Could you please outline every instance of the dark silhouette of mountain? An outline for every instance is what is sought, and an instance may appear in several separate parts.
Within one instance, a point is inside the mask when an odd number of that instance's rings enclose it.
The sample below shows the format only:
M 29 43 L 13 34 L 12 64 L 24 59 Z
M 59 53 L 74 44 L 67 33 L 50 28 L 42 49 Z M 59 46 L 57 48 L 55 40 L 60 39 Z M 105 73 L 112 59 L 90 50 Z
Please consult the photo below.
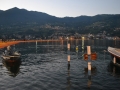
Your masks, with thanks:
M 12 8 L 8 10 L 4 11 L 0 11 L 1 12 L 0 15 L 0 24 L 11 23 L 15 23 L 24 22 L 22 23 L 27 22 L 37 22 L 41 23 L 56 22 L 66 22 L 70 23 L 73 22 L 71 23 L 76 22 L 87 22 L 92 23 L 98 21 L 112 20 L 114 21 L 116 19 L 120 18 L 120 15 L 108 15 L 110 14 L 106 15 L 108 14 L 104 15 L 105 14 L 101 15 L 91 16 L 86 16 L 72 17 L 68 17 L 60 18 L 46 14 L 46 13 L 34 11 L 28 11 L 24 9 L 20 9 L 16 7 Z
M 23 24 L 27 23 L 31 23 L 31 25 L 27 26 L 23 25 L 27 28 L 26 31 L 30 29 L 31 29 L 32 23 L 34 23 L 35 22 L 39 24 L 35 26 L 34 27 L 38 28 L 36 27 L 40 26 L 40 24 L 44 25 L 49 23 L 49 24 L 53 26 L 57 25 L 55 26 L 59 26 L 69 29 L 71 31 L 73 30 L 80 33 L 98 33 L 102 31 L 106 31 L 110 33 L 112 34 L 110 35 L 119 35 L 120 37 L 120 14 L 104 14 L 92 16 L 86 16 L 70 17 L 65 17 L 61 18 L 53 16 L 50 15 L 42 12 L 32 11 L 28 11 L 24 9 L 20 9 L 16 7 L 12 8 L 8 10 L 4 11 L 0 10 L 0 25 L 7 24 L 5 25 L 18 24 L 15 26 Z M 22 27 L 20 26 L 18 27 L 14 27 L 16 28 L 12 27 L 13 29 L 11 30 L 19 30 L 17 29 L 22 30 L 19 27 Z M 5 28 L 1 30 L 4 30 L 2 31 L 1 32 L 5 31 L 3 32 L 5 32 L 6 29 Z M 8 31 L 10 30 L 7 27 Z M 40 30 L 40 28 L 37 29 Z M 33 32 L 32 29 L 31 32 Z M 114 33 L 114 34 L 112 33 L 113 31 Z M 114 32 L 115 31 L 117 32 Z
M 0 12 L 3 12 L 1 9 Z
M 1 24 L 6 23 L 11 23 L 26 22 L 47 22 L 50 21 L 48 22 L 54 21 L 55 18 L 56 20 L 56 17 L 48 15 L 48 14 L 40 12 L 32 11 L 28 11 L 24 9 L 20 9 L 16 7 L 2 12 L 0 14 L 0 22 Z

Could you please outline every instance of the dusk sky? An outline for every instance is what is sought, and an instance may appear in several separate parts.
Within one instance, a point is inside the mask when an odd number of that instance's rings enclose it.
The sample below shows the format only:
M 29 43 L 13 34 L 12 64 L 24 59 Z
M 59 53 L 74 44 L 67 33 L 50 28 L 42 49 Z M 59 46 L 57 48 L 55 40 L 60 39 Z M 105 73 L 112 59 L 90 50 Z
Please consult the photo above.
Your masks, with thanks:
M 71 17 L 75 17 L 83 15 L 92 16 L 99 14 L 120 14 L 120 0 L 0 0 L 0 10 L 5 10 L 15 7 L 17 7 L 21 9 L 26 9 L 30 11 L 32 10 L 33 11 L 37 11 L 46 13 L 50 15 L 52 15 L 58 17 L 64 17 L 68 16 Z

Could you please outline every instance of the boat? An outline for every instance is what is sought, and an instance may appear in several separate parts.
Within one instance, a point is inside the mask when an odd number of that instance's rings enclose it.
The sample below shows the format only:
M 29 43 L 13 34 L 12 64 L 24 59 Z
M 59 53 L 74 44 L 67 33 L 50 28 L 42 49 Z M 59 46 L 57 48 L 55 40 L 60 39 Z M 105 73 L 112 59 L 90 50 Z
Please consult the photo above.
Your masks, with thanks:
M 120 66 L 120 48 L 118 48 L 108 47 L 108 51 L 111 55 L 113 64 L 119 66 Z
M 3 53 L 3 55 L 1 57 L 5 60 L 15 60 L 20 58 L 21 56 L 22 55 L 18 52 L 14 52 L 13 54 L 9 55 L 7 55 Z
M 4 51 L 1 57 L 3 58 L 1 59 L 8 60 L 14 60 L 12 61 L 17 60 L 21 58 L 21 53 L 19 51 L 11 50 L 10 47 L 7 47 L 7 50 Z
M 12 61 L 14 60 L 9 60 L 11 59 L 7 60 L 2 60 L 3 65 L 3 67 L 4 65 L 9 72 L 7 73 L 11 76 L 16 77 L 19 73 L 20 71 L 21 59 L 15 60 L 15 62 Z

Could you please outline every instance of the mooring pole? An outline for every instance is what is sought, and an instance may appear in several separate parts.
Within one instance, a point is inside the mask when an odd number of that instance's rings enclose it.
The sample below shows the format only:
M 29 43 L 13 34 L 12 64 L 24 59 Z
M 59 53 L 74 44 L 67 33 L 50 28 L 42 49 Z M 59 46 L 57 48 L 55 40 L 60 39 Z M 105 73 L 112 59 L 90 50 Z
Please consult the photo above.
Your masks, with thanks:
M 84 37 L 82 37 L 82 49 L 84 49 Z
M 78 54 L 78 50 L 79 50 L 77 45 L 76 47 L 76 51 Z
M 68 54 L 67 58 L 68 62 L 68 71 L 70 68 L 70 43 L 67 43 Z
M 91 73 L 91 62 L 90 58 L 91 52 L 91 47 L 89 46 L 87 46 L 87 50 L 88 58 L 88 74 L 90 77 Z
M 70 68 L 70 55 L 68 55 L 68 71 Z
M 113 58 L 113 63 L 116 64 L 116 57 Z
M 68 50 L 70 50 L 70 43 L 68 43 L 67 46 Z
M 87 70 L 88 74 L 88 87 L 90 87 L 92 82 L 91 81 L 91 76 L 92 70 L 95 70 L 97 68 L 94 69 L 91 64 L 91 60 L 96 60 L 97 58 L 97 54 L 95 53 L 91 53 L 91 47 L 89 46 L 87 46 L 87 53 L 84 54 L 84 60 L 87 61 L 88 61 L 88 66 Z
M 36 53 L 37 51 L 37 39 L 36 41 Z

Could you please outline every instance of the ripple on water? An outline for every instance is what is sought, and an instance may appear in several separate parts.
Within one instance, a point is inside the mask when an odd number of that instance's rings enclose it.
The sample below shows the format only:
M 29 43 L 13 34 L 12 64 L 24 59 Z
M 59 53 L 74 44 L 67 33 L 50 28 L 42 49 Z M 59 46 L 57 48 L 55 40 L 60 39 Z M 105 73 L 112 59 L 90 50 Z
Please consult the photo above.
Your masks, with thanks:
M 86 49 L 83 50 L 82 51 L 80 47 L 78 54 L 75 50 L 75 45 L 77 44 L 71 46 L 71 51 L 69 52 L 68 53 L 66 45 L 42 45 L 38 45 L 37 50 L 35 44 L 36 43 L 29 44 L 31 43 L 24 44 L 23 47 L 19 46 L 19 49 L 21 49 L 23 55 L 22 56 L 22 64 L 20 65 L 20 69 L 19 73 L 16 77 L 12 77 L 8 75 L 9 71 L 0 61 L 0 77 L 1 75 L 0 82 L 0 90 L 49 90 L 76 90 L 89 90 L 87 89 L 96 90 L 116 90 L 120 88 L 120 79 L 118 69 L 114 68 L 113 66 L 109 65 L 110 59 L 111 59 L 109 54 L 103 52 L 106 48 L 106 46 L 99 45 L 97 41 L 97 45 L 96 47 L 93 43 L 93 51 L 97 51 L 99 55 L 97 60 L 96 61 L 92 61 L 92 66 L 96 69 L 93 69 L 91 77 L 88 76 L 87 65 L 87 61 L 84 61 L 82 55 L 83 57 L 83 54 Z M 68 59 L 67 55 L 70 55 L 70 67 L 68 70 L 68 63 L 67 59 Z M 81 41 L 79 45 L 80 46 L 81 46 Z M 106 55 L 106 57 L 103 56 Z M 116 70 L 115 72 L 113 71 Z

